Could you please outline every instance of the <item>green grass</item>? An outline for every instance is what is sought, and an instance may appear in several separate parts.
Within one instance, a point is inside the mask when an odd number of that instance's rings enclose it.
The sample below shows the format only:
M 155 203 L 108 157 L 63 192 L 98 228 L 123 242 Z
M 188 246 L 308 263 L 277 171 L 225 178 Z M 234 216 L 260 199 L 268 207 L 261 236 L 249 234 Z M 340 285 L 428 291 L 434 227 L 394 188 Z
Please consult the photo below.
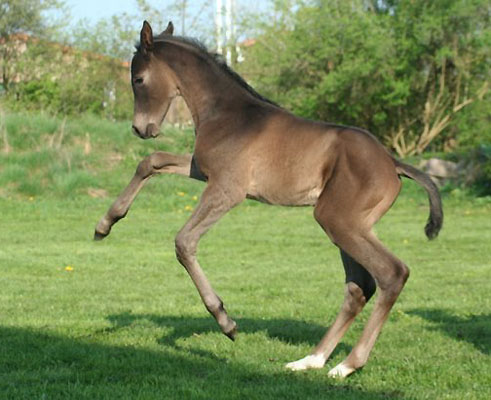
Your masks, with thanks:
M 41 114 L 8 113 L 4 115 L 0 114 L 0 197 L 21 197 L 26 198 L 37 196 L 65 198 L 85 194 L 91 189 L 103 189 L 114 195 L 125 182 L 122 176 L 124 171 L 134 170 L 138 161 L 155 150 L 191 152 L 194 136 L 191 129 L 182 131 L 168 126 L 161 137 L 152 141 L 135 140 L 135 136 L 131 132 L 131 122 L 113 122 L 89 116 L 65 120 Z M 10 150 L 5 151 L 5 136 Z
M 204 308 L 189 277 L 175 259 L 173 238 L 190 214 L 186 206 L 193 206 L 205 185 L 178 177 L 160 176 L 150 181 L 125 219 L 116 224 L 110 236 L 102 242 L 92 242 L 93 229 L 120 189 L 131 177 L 139 158 L 157 148 L 186 150 L 189 138 L 176 131 L 157 142 L 144 142 L 133 137 L 125 126 L 94 120 L 67 121 L 67 154 L 74 157 L 78 139 L 91 130 L 92 153 L 80 155 L 80 164 L 71 171 L 87 174 L 88 182 L 75 186 L 64 169 L 56 170 L 59 158 L 36 162 L 33 147 L 19 148 L 0 159 L 1 177 L 14 177 L 0 195 L 0 399 L 355 399 L 491 399 L 491 313 L 490 282 L 491 202 L 487 198 L 475 200 L 457 192 L 444 198 L 446 218 L 440 237 L 429 243 L 422 232 L 428 213 L 427 201 L 417 185 L 405 179 L 403 195 L 377 226 L 378 235 L 411 269 L 411 276 L 386 325 L 365 368 L 343 382 L 327 378 L 327 370 L 345 358 L 358 338 L 373 306 L 371 301 L 338 346 L 325 369 L 295 373 L 284 370 L 284 364 L 308 354 L 334 319 L 342 301 L 344 276 L 339 254 L 312 218 L 312 209 L 271 207 L 247 201 L 230 213 L 201 240 L 199 255 L 203 268 L 241 330 L 235 344 L 226 338 Z M 33 164 L 47 180 L 38 184 L 37 192 L 22 192 L 15 181 L 27 182 Z M 106 188 L 110 195 L 104 199 L 87 196 L 87 187 Z M 100 167 L 106 152 L 119 155 L 108 170 Z M 67 196 L 47 185 L 58 180 L 68 179 L 54 187 L 76 187 Z M 24 165 L 22 159 L 30 154 L 32 161 Z

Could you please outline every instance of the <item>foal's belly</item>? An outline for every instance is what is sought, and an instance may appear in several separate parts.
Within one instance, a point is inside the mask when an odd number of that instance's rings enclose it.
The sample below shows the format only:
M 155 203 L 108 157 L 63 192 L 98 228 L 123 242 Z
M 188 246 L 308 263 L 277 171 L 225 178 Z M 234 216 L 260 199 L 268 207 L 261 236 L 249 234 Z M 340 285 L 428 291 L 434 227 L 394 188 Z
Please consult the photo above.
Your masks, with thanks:
M 322 178 L 320 176 L 316 179 L 312 177 L 305 179 L 303 177 L 281 176 L 282 177 L 267 176 L 263 175 L 262 177 L 253 177 L 249 186 L 247 197 L 264 203 L 288 206 L 302 206 L 315 205 L 320 194 L 323 188 Z
M 282 196 L 277 194 L 266 193 L 262 194 L 256 193 L 248 193 L 247 198 L 255 200 L 261 202 L 269 204 L 287 206 L 314 206 L 316 203 L 321 191 L 320 189 L 315 188 L 305 193 L 298 193 L 291 195 L 286 196 Z

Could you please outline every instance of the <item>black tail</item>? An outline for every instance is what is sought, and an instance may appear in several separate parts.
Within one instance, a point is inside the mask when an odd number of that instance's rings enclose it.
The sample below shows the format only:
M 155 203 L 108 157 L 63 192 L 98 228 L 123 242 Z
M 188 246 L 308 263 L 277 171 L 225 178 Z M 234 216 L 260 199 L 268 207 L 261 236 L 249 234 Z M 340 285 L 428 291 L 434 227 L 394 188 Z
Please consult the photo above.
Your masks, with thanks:
M 443 224 L 443 212 L 440 194 L 438 188 L 428 175 L 417 169 L 409 165 L 396 160 L 395 159 L 396 170 L 399 175 L 402 175 L 414 180 L 424 187 L 428 194 L 430 206 L 430 214 L 425 229 L 426 236 L 431 240 L 437 236 Z

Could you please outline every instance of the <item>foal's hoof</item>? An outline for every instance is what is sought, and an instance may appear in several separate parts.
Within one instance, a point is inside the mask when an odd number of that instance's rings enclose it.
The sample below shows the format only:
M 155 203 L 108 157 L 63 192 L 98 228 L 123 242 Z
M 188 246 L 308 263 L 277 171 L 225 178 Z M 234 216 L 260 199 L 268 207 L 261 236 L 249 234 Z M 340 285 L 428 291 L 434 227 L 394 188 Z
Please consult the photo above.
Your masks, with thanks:
M 235 339 L 238 329 L 237 325 L 234 321 L 232 329 L 226 332 L 223 332 L 227 337 L 233 341 L 235 341 Z
M 97 224 L 95 228 L 94 239 L 94 240 L 99 241 L 103 239 L 107 236 L 108 236 L 111 231 L 112 225 L 106 216 L 104 216 Z
M 341 379 L 345 378 L 357 370 L 355 368 L 348 366 L 342 363 L 340 363 L 328 372 L 328 376 L 331 378 Z
M 96 230 L 94 234 L 94 240 L 96 241 L 100 241 L 104 239 L 108 234 L 108 233 L 106 234 L 102 234 L 104 233 L 99 232 Z

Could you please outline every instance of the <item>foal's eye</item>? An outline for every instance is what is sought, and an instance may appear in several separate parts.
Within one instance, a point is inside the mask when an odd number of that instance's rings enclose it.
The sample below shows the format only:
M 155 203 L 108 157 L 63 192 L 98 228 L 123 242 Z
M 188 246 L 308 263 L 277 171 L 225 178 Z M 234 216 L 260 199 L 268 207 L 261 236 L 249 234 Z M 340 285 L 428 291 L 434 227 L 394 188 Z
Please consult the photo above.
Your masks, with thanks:
M 134 79 L 134 83 L 139 85 L 143 83 L 143 78 L 139 77 L 141 78 L 136 78 Z

